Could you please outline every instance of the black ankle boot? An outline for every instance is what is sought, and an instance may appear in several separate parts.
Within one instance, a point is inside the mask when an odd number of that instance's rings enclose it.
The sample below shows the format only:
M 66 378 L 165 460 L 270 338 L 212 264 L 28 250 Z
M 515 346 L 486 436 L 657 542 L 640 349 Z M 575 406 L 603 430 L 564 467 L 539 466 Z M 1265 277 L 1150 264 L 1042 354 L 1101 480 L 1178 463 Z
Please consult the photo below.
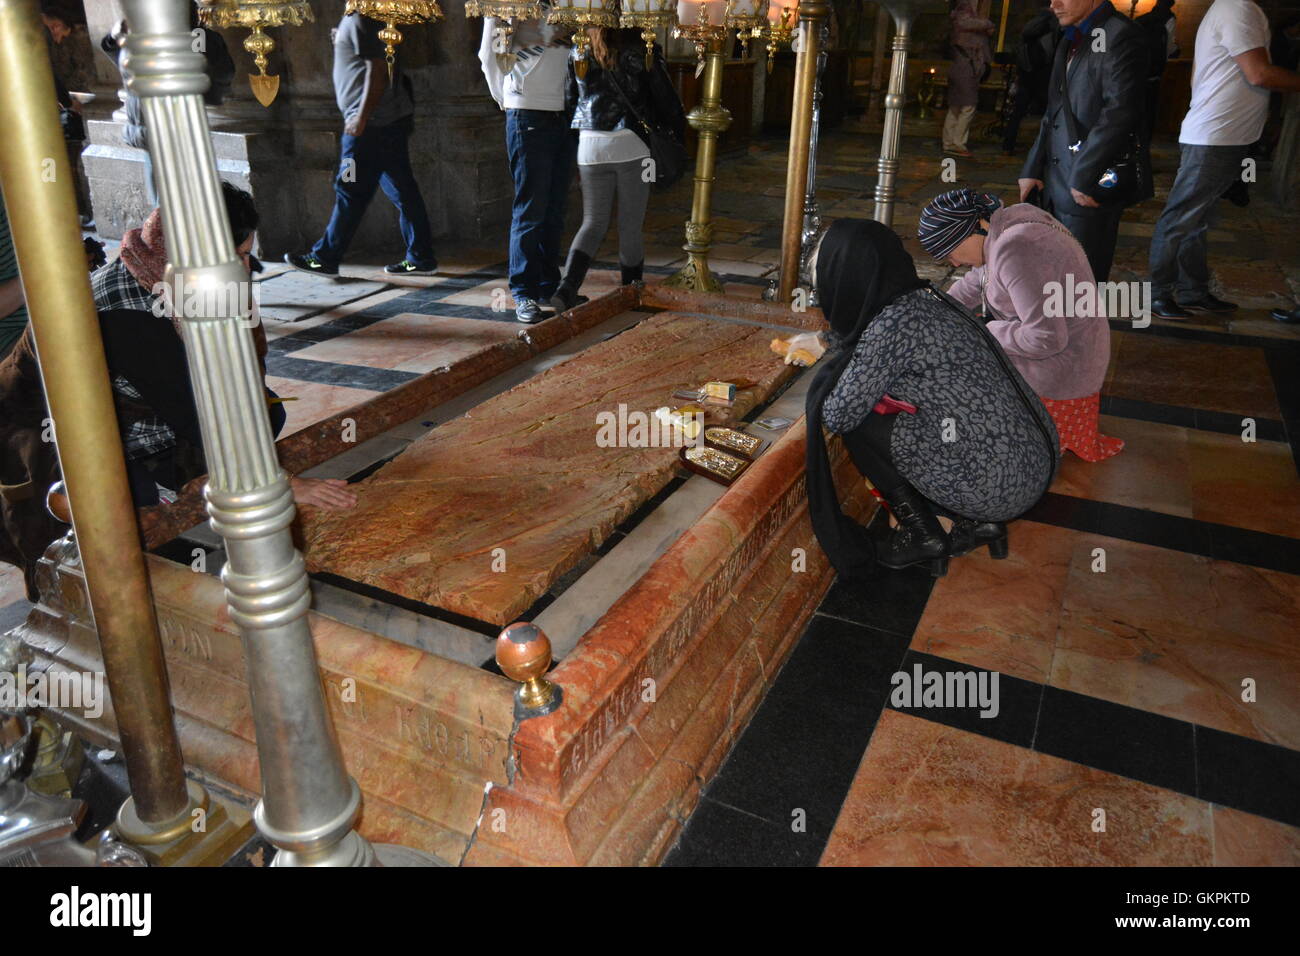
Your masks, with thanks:
M 626 266 L 620 264 L 621 280 L 620 285 L 626 285 L 643 282 L 643 263 L 639 263 L 634 266 Z
M 946 573 L 950 548 L 949 539 L 925 498 L 908 486 L 884 497 L 900 525 L 877 543 L 877 558 L 882 565 L 891 569 L 899 569 L 927 561 L 934 576 L 939 577 Z
M 1009 552 L 1006 524 L 1001 522 L 978 522 L 968 519 L 962 519 L 955 523 L 950 534 L 950 555 L 954 557 L 962 556 L 988 544 L 990 556 L 996 559 L 1005 559 Z
M 588 300 L 578 293 L 591 264 L 592 257 L 576 249 L 571 251 L 566 273 L 559 287 L 550 302 L 557 313 L 566 311 Z

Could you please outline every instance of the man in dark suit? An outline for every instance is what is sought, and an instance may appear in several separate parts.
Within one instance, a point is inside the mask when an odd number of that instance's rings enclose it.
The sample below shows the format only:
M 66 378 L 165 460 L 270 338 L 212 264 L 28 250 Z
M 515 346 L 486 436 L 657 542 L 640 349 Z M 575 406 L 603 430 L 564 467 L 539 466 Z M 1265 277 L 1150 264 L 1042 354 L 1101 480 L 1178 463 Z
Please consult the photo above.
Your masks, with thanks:
M 1145 123 L 1144 95 L 1148 72 L 1149 44 L 1144 31 L 1115 10 L 1107 0 L 1052 0 L 1051 7 L 1064 31 L 1055 49 L 1047 110 L 1018 182 L 1022 202 L 1038 189 L 1043 207 L 1066 226 L 1084 247 L 1097 281 L 1107 280 L 1112 263 L 1119 224 L 1125 203 L 1109 198 L 1103 175 L 1138 142 L 1135 161 L 1140 165 L 1142 190 L 1128 199 L 1129 204 L 1152 196 L 1148 144 L 1140 142 Z M 1077 140 L 1071 137 L 1065 104 L 1073 114 Z

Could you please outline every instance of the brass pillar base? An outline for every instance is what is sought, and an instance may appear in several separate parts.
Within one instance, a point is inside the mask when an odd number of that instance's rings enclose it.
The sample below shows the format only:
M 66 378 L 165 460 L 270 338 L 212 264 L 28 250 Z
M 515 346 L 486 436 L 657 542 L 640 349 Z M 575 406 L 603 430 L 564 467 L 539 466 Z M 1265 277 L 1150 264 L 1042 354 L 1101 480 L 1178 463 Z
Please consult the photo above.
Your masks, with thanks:
M 33 731 L 36 741 L 36 751 L 31 772 L 25 781 L 28 787 L 35 792 L 50 795 L 69 795 L 79 776 L 84 762 L 84 751 L 82 743 L 72 732 L 63 730 L 49 715 L 44 714 L 36 720 Z
M 688 263 L 681 269 L 662 282 L 664 286 L 682 288 L 692 291 L 722 294 L 724 290 L 722 283 L 711 273 L 706 256 L 690 252 Z
M 199 782 L 187 780 L 189 803 L 185 811 L 171 821 L 158 825 L 145 824 L 137 815 L 133 798 L 128 798 L 120 808 L 113 830 L 118 839 L 143 853 L 153 866 L 203 867 L 220 866 L 233 856 L 236 851 L 256 833 L 250 813 L 239 805 L 220 797 L 213 797 Z

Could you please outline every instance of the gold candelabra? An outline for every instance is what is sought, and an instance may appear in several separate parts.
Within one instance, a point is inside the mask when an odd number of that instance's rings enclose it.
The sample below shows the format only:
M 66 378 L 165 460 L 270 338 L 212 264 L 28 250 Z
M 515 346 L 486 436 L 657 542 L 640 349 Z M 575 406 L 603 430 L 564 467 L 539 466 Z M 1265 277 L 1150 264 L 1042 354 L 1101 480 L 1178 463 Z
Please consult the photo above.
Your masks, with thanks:
M 465 7 L 466 18 L 494 18 L 499 22 L 494 31 L 492 48 L 501 72 L 508 73 L 513 69 L 517 56 L 512 47 L 516 19 L 536 20 L 542 17 L 542 4 L 537 0 L 518 2 L 514 0 L 467 0 Z
M 267 73 L 268 55 L 276 49 L 275 40 L 264 32 L 264 28 L 288 25 L 298 26 L 315 20 L 308 0 L 196 0 L 200 22 L 205 26 L 217 28 L 241 27 L 252 31 L 243 43 L 244 49 L 252 56 L 259 72 L 249 77 L 250 87 L 256 99 L 265 107 L 269 107 L 278 93 L 280 77 Z
M 575 74 L 581 79 L 586 76 L 589 60 L 590 40 L 586 32 L 587 27 L 613 27 L 619 24 L 616 0 L 557 0 L 546 15 L 546 22 L 568 26 L 573 29 L 574 61 Z
M 384 23 L 384 27 L 378 34 L 379 38 L 385 45 L 385 53 L 390 83 L 393 78 L 395 62 L 395 49 L 404 39 L 397 26 L 436 22 L 444 17 L 437 0 L 347 0 L 346 13 L 358 13 Z
M 695 75 L 703 74 L 701 101 L 688 115 L 687 122 L 697 131 L 698 139 L 691 217 L 685 227 L 687 262 L 679 271 L 667 279 L 663 284 L 703 292 L 723 292 L 723 287 L 710 271 L 708 260 L 712 237 L 711 197 L 715 174 L 717 139 L 732 123 L 731 113 L 721 105 L 721 88 L 725 45 L 731 33 L 723 15 L 715 24 L 710 17 L 710 7 L 722 5 L 700 3 L 695 21 L 682 21 L 673 33 L 694 43 L 699 63 Z M 689 0 L 684 0 L 679 11 L 690 6 Z
M 677 21 L 676 0 L 622 0 L 618 26 L 625 28 L 640 28 L 642 38 L 646 47 L 645 62 L 647 71 L 653 68 L 654 58 L 653 54 L 657 28 L 674 26 Z
M 775 56 L 781 47 L 791 45 L 797 17 L 797 4 L 787 5 L 773 3 L 769 10 L 769 16 L 766 24 L 760 24 L 753 29 L 754 39 L 766 39 L 767 62 L 766 69 L 769 74 L 773 72 Z

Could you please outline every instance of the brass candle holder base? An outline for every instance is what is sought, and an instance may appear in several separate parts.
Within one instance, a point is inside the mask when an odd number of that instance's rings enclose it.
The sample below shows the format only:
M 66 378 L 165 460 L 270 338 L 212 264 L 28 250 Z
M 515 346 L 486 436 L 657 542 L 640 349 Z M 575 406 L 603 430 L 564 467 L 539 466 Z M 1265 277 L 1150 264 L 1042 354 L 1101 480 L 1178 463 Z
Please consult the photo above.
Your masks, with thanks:
M 665 285 L 700 292 L 722 293 L 723 287 L 710 271 L 708 259 L 712 236 L 711 215 L 711 194 L 715 176 L 717 144 L 718 136 L 730 127 L 732 120 L 731 112 L 721 105 L 721 89 L 725 43 L 729 34 L 725 28 L 696 25 L 678 28 L 679 35 L 692 39 L 703 53 L 704 67 L 701 102 L 688 114 L 687 121 L 698 134 L 698 141 L 691 220 L 685 226 L 686 242 L 683 248 L 689 258 L 686 265 L 665 281 Z
M 145 824 L 136 814 L 134 800 L 129 798 L 119 810 L 112 830 L 118 839 L 144 854 L 151 864 L 159 866 L 218 866 L 227 861 L 255 832 L 250 813 L 235 803 L 213 796 L 197 781 L 187 780 L 189 803 L 186 809 L 169 823 L 162 825 Z

